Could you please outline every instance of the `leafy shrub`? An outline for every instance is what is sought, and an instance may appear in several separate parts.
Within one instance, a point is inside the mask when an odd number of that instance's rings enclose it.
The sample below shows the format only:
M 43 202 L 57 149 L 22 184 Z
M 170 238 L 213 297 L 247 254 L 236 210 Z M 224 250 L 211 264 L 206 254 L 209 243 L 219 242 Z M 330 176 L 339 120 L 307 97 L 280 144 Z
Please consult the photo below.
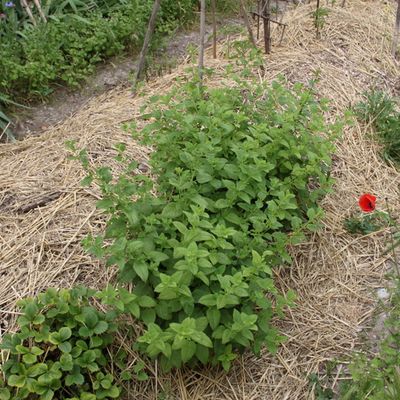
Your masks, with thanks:
M 383 145 L 383 157 L 396 163 L 400 162 L 400 137 L 399 133 L 400 125 L 400 114 L 397 110 L 397 102 L 382 91 L 373 90 L 370 92 L 364 94 L 365 101 L 361 102 L 355 106 L 356 113 L 359 119 L 372 125 L 376 132 L 380 141 Z
M 19 304 L 22 308 L 22 315 L 18 318 L 19 332 L 5 335 L 0 348 L 10 351 L 10 358 L 2 367 L 7 382 L 0 390 L 0 398 L 4 400 L 35 399 L 50 400 L 54 398 L 74 400 L 89 400 L 118 398 L 120 391 L 114 382 L 114 377 L 108 372 L 110 364 L 107 348 L 113 341 L 113 334 L 117 327 L 113 321 L 115 313 L 102 313 L 90 305 L 89 301 L 94 292 L 83 288 L 78 288 L 71 290 L 61 290 L 49 289 L 34 299 L 30 298 L 21 300 Z
M 85 183 L 96 177 L 104 195 L 98 206 L 110 215 L 104 237 L 89 238 L 86 244 L 95 255 L 108 257 L 108 265 L 118 265 L 120 282 L 134 283 L 132 294 L 139 299 L 145 296 L 146 304 L 136 303 L 131 311 L 146 327 L 143 335 L 138 338 L 139 349 L 153 358 L 159 357 L 163 368 L 168 370 L 186 363 L 220 363 L 228 370 L 237 352 L 249 348 L 258 353 L 264 344 L 273 352 L 282 338 L 271 324 L 273 315 L 282 315 L 282 310 L 293 298 L 291 293 L 283 297 L 274 286 L 272 267 L 291 261 L 285 246 L 301 238 L 304 229 L 314 229 L 321 211 L 316 202 L 330 189 L 329 167 L 332 148 L 331 135 L 340 125 L 325 125 L 323 113 L 326 108 L 326 102 L 318 103 L 314 98 L 312 89 L 296 84 L 292 92 L 276 81 L 269 90 L 258 85 L 244 84 L 201 91 L 196 84 L 190 83 L 155 101 L 151 112 L 143 117 L 151 121 L 143 130 L 134 134 L 145 142 L 154 144 L 156 149 L 151 158 L 151 165 L 157 177 L 155 182 L 137 172 L 135 163 L 123 156 L 124 144 L 119 145 L 117 159 L 127 166 L 125 172 L 114 178 L 109 168 L 103 167 L 94 172 L 90 171 Z M 88 156 L 81 150 L 79 157 L 88 170 Z M 117 294 L 112 301 L 120 302 Z

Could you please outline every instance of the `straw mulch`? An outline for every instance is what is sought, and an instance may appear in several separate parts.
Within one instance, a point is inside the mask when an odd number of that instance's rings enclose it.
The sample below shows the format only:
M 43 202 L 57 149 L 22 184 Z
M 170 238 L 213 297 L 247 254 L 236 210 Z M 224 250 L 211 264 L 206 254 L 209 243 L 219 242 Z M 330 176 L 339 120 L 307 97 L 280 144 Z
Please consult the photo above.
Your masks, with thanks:
M 395 211 L 400 207 L 399 185 L 400 173 L 380 159 L 378 146 L 368 133 L 368 129 L 357 124 L 346 129 L 337 147 L 333 173 L 336 178 L 335 191 L 325 199 L 323 205 L 326 211 L 323 230 L 309 237 L 307 242 L 292 248 L 294 260 L 291 268 L 277 272 L 277 283 L 283 290 L 294 289 L 298 296 L 297 306 L 289 311 L 286 320 L 276 322 L 287 339 L 275 357 L 265 351 L 260 357 L 244 354 L 228 375 L 216 370 L 184 370 L 163 376 L 154 369 L 154 374 L 147 383 L 131 383 L 129 399 L 156 399 L 162 392 L 167 399 L 295 400 L 315 398 L 309 388 L 307 376 L 312 372 L 323 373 L 324 363 L 335 358 L 344 359 L 359 345 L 359 332 L 367 325 L 376 303 L 374 293 L 383 283 L 388 257 L 382 255 L 389 232 L 383 231 L 363 237 L 350 236 L 344 230 L 342 224 L 344 218 L 357 211 L 357 197 L 364 192 L 376 193 L 383 208 L 383 199 L 387 198 Z M 33 137 L 15 144 L 0 145 L 0 326 L 2 331 L 13 328 L 15 320 L 15 300 L 35 294 L 50 286 L 68 287 L 80 282 L 93 287 L 102 287 L 113 277 L 114 271 L 106 268 L 83 251 L 80 242 L 87 234 L 102 231 L 105 220 L 94 207 L 99 195 L 97 188 L 82 188 L 79 181 L 85 176 L 78 162 L 68 160 L 64 142 L 75 138 L 80 147 L 87 147 L 92 164 L 112 163 L 114 143 L 127 142 L 129 154 L 140 162 L 145 163 L 150 150 L 136 145 L 121 127 L 122 123 L 137 117 L 147 96 L 156 93 L 165 93 L 184 72 L 183 64 L 172 73 L 147 85 L 144 97 L 131 98 L 129 89 L 122 87 L 94 99 L 78 113 L 39 137 Z M 319 94 L 332 100 L 332 115 L 339 113 L 359 99 L 362 92 L 373 84 L 396 94 L 400 86 L 398 64 L 390 57 L 390 41 L 394 19 L 394 5 L 385 1 L 369 1 L 353 0 L 344 9 L 334 5 L 322 30 L 322 38 L 317 42 L 311 19 L 312 5 L 301 5 L 286 14 L 284 20 L 288 26 L 281 46 L 274 46 L 272 55 L 267 57 L 265 79 L 271 80 L 282 74 L 291 82 L 306 81 L 319 72 Z M 220 75 L 228 61 L 223 59 L 225 43 L 220 45 L 220 58 L 215 62 L 208 53 L 207 65 L 215 68 L 216 73 L 208 84 L 213 85 L 220 81 Z M 278 28 L 273 35 L 279 39 Z

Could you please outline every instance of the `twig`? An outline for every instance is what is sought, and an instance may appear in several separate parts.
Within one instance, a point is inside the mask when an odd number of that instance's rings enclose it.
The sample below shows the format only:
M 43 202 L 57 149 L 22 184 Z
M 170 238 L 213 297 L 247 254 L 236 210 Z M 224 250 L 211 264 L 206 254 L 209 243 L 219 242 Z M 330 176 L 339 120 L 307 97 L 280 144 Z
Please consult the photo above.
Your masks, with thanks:
M 285 23 L 283 23 L 270 18 L 269 17 L 269 21 L 273 23 L 277 24 L 281 26 L 285 26 L 286 28 L 287 24 Z M 252 14 L 261 18 L 266 19 L 267 19 L 267 17 L 263 15 L 259 14 L 255 12 L 252 12 Z

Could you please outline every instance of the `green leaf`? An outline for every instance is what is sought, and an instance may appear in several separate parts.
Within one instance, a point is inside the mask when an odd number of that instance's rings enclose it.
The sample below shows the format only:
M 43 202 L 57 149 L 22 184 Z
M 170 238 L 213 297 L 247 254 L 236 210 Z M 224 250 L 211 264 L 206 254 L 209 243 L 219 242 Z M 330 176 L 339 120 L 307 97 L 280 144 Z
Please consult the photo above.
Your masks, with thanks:
M 107 331 L 108 327 L 108 323 L 104 321 L 99 321 L 95 328 L 94 327 L 94 332 L 99 335 L 105 333 Z
M 221 317 L 221 313 L 217 308 L 213 307 L 207 310 L 207 318 L 209 322 L 210 326 L 214 331 L 218 325 L 219 325 Z
M 72 336 L 72 332 L 70 328 L 68 327 L 63 327 L 59 330 L 60 340 L 63 341 L 63 342 L 67 340 Z
M 84 383 L 84 377 L 83 375 L 79 373 L 74 373 L 76 374 L 70 374 L 66 376 L 65 382 L 66 386 L 79 385 L 83 385 Z
M 217 304 L 216 295 L 214 294 L 209 294 L 201 297 L 198 301 L 201 304 L 211 307 L 216 305 Z
M 8 378 L 7 382 L 9 386 L 21 388 L 25 385 L 26 380 L 25 376 L 16 375 L 12 375 Z
M 60 361 L 61 369 L 64 371 L 71 371 L 73 368 L 73 360 L 71 354 L 63 354 L 62 356 L 61 354 Z
M 58 348 L 64 353 L 70 353 L 72 349 L 72 347 L 70 343 L 68 342 L 64 342 L 60 344 L 59 343 Z
M 154 309 L 148 308 L 150 309 L 145 309 L 141 311 L 141 318 L 143 322 L 147 325 L 148 325 L 154 322 L 156 318 L 156 314 Z
M 54 391 L 50 389 L 47 389 L 45 393 L 41 395 L 40 399 L 43 400 L 52 400 L 54 396 Z
M 182 345 L 181 352 L 181 356 L 182 360 L 184 363 L 188 361 L 192 358 L 196 351 L 197 347 L 196 343 L 192 342 L 194 341 L 185 340 Z
M 133 268 L 134 270 L 143 282 L 147 282 L 148 277 L 149 273 L 148 267 L 145 262 L 136 262 L 133 264 Z
M 138 300 L 140 307 L 151 308 L 151 307 L 155 307 L 157 303 L 156 302 L 154 299 L 148 296 L 140 296 Z
M 208 336 L 203 332 L 194 332 L 191 336 L 192 340 L 206 347 L 212 348 L 213 347 L 212 342 Z
M 11 399 L 11 395 L 9 389 L 5 388 L 0 388 L 0 400 L 9 400 Z
M 33 354 L 24 354 L 22 358 L 23 362 L 27 364 L 34 364 L 37 360 L 37 356 Z

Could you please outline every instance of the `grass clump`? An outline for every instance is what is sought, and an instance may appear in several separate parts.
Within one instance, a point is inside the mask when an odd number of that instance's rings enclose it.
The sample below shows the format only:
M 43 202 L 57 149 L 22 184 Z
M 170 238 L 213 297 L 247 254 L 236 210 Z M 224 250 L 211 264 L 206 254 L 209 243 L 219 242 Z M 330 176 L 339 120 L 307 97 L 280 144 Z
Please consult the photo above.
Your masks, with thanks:
M 391 161 L 397 164 L 400 163 L 400 113 L 398 110 L 398 104 L 396 100 L 385 93 L 377 90 L 372 90 L 364 95 L 364 101 L 357 104 L 355 108 L 356 114 L 360 120 L 369 124 L 373 127 L 379 140 L 383 146 L 383 158 Z

